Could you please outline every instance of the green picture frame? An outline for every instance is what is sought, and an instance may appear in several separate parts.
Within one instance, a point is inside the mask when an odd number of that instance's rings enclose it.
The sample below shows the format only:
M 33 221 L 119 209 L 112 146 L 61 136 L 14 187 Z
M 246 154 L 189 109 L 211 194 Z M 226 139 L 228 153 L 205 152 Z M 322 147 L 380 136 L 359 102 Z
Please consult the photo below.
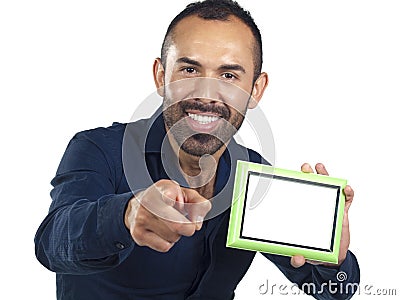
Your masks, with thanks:
M 343 190 L 348 180 L 311 173 L 281 169 L 266 165 L 242 161 L 238 161 L 236 171 L 226 246 L 236 248 L 288 256 L 303 255 L 306 259 L 330 263 L 338 263 L 345 199 Z

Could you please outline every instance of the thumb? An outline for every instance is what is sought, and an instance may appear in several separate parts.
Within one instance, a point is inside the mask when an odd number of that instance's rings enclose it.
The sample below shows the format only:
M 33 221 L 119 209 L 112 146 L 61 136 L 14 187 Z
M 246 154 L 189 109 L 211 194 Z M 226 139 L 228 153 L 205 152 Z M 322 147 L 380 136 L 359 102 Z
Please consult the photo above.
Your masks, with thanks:
M 295 268 L 298 268 L 302 266 L 306 263 L 306 261 L 304 257 L 300 255 L 295 255 L 293 256 L 292 256 L 290 261 L 291 265 Z

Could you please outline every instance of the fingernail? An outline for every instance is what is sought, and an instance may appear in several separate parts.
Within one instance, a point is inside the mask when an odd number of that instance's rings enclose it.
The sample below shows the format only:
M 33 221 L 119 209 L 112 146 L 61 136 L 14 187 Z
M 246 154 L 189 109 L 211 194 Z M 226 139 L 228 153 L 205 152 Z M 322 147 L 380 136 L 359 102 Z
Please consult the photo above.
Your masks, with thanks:
M 196 218 L 196 222 L 199 223 L 203 222 L 204 218 L 201 216 L 197 216 Z

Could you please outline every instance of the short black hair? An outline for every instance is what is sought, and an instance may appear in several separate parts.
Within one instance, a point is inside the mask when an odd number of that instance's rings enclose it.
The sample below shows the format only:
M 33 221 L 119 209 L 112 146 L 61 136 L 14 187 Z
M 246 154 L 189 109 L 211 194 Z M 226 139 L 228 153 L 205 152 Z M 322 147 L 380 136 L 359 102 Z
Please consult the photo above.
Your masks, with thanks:
M 254 81 L 257 79 L 261 72 L 262 62 L 262 41 L 260 32 L 249 11 L 243 9 L 236 1 L 228 0 L 206 0 L 204 1 L 194 2 L 189 4 L 186 8 L 175 17 L 170 24 L 165 35 L 161 51 L 161 61 L 165 68 L 166 66 L 166 61 L 167 53 L 172 41 L 172 33 L 177 24 L 183 19 L 190 16 L 197 16 L 206 20 L 213 20 L 228 21 L 230 16 L 232 15 L 238 18 L 250 28 L 254 36 L 255 42 L 253 53 L 254 55 Z

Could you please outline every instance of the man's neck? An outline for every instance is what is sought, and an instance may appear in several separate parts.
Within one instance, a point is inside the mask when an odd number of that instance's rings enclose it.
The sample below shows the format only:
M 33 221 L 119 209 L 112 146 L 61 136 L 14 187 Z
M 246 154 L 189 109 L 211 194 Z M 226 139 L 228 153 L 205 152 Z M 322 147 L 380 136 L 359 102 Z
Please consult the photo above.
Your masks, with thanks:
M 207 198 L 213 192 L 217 168 L 219 160 L 226 148 L 226 145 L 222 146 L 219 150 L 212 155 L 205 155 L 201 157 L 191 155 L 180 149 L 177 143 L 171 133 L 167 131 L 168 138 L 175 155 L 177 155 L 181 170 L 184 177 L 188 183 L 191 187 L 196 189 L 201 194 Z

